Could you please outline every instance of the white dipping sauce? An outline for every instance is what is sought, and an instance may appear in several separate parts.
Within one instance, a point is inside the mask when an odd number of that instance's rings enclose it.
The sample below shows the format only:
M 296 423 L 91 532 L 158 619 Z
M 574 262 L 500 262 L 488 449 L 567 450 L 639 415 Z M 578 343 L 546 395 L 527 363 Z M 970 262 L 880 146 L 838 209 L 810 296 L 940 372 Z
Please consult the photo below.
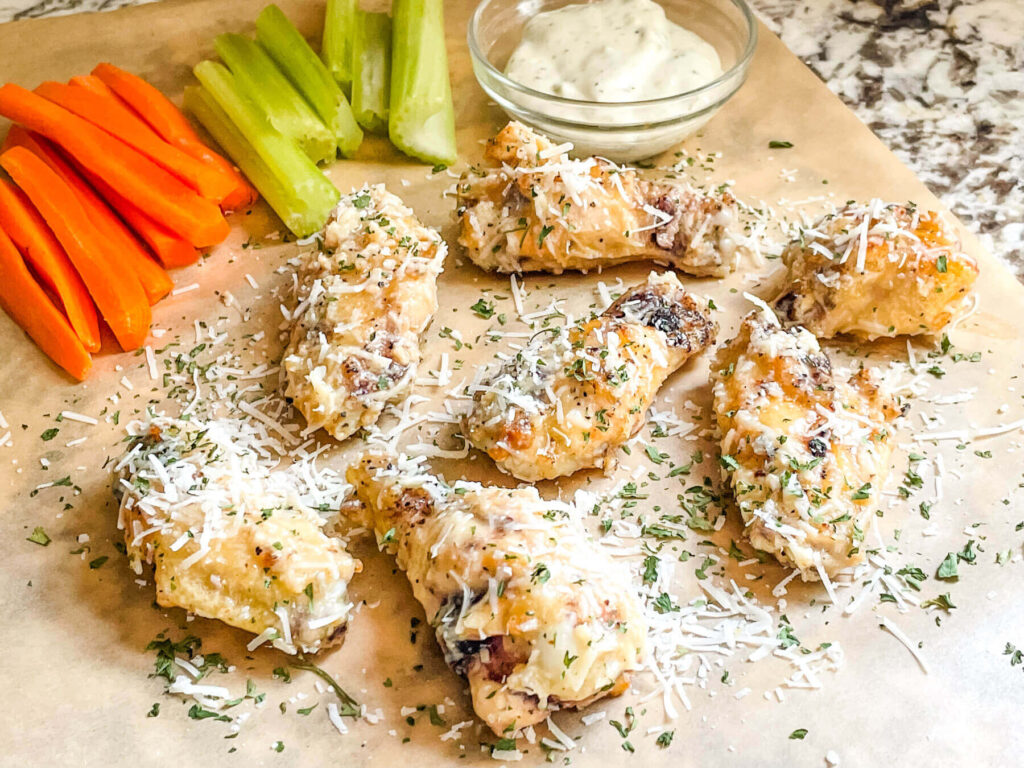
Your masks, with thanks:
M 508 62 L 505 73 L 510 79 L 539 91 L 572 99 L 602 102 L 623 102 L 652 99 L 680 94 L 706 84 L 722 74 L 721 62 L 715 49 L 698 35 L 669 21 L 662 7 L 652 0 L 599 0 L 590 3 L 574 4 L 534 16 L 525 26 L 523 38 Z

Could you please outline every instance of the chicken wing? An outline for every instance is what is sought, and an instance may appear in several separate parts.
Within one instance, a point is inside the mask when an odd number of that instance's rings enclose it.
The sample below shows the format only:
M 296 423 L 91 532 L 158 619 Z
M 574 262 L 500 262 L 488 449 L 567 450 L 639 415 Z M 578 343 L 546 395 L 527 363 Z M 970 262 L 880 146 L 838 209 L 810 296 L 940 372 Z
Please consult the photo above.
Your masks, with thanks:
M 686 292 L 674 273 L 651 273 L 646 281 L 630 289 L 601 314 L 567 329 L 549 328 L 537 333 L 522 349 L 468 388 L 474 398 L 472 410 L 464 417 L 464 434 L 475 447 L 488 453 L 502 470 L 522 480 L 534 481 L 567 475 L 583 468 L 606 466 L 617 448 L 641 428 L 654 397 L 665 379 L 692 357 L 713 343 L 717 329 L 706 303 Z
M 812 334 L 803 328 L 783 330 L 771 315 L 754 313 L 744 319 L 737 337 L 721 348 L 712 367 L 714 410 L 722 437 L 720 462 L 742 516 L 747 536 L 755 548 L 773 553 L 782 563 L 798 569 L 803 580 L 815 580 L 861 562 L 865 556 L 863 540 L 866 524 L 888 472 L 894 437 L 892 422 L 901 413 L 898 403 L 884 388 L 875 371 L 867 368 L 851 375 L 837 371 Z
M 638 594 L 630 587 L 630 575 L 592 542 L 566 504 L 544 501 L 533 487 L 513 490 L 458 481 L 453 487 L 426 473 L 414 460 L 369 454 L 348 470 L 348 478 L 371 515 L 379 543 L 397 556 L 453 670 L 468 678 L 474 710 L 496 734 L 505 736 L 541 721 L 558 708 L 580 708 L 607 695 L 618 695 L 627 688 L 630 673 L 640 668 L 645 653 L 646 624 Z
M 251 429 L 241 422 L 226 420 L 206 423 L 159 418 L 144 426 L 118 465 L 121 474 L 116 493 L 121 497 L 119 527 L 123 530 L 131 567 L 141 575 L 144 563 L 152 565 L 158 604 L 175 606 L 259 635 L 285 652 L 314 652 L 342 641 L 351 607 L 346 588 L 360 564 L 347 553 L 342 541 L 324 534 L 320 517 L 300 501 L 293 490 L 256 458 Z
M 446 253 L 446 245 L 437 232 L 423 226 L 399 198 L 377 185 L 343 197 L 325 228 L 323 249 L 309 254 L 302 268 L 298 306 L 293 313 L 294 324 L 283 360 L 286 380 L 285 394 L 306 419 L 309 432 L 322 427 L 339 440 L 376 421 L 386 404 L 404 396 L 413 382 L 421 356 L 420 337 L 438 308 L 436 284 Z
M 961 251 L 957 236 L 939 213 L 919 210 L 915 207 L 874 200 L 866 206 L 850 204 L 834 214 L 827 215 L 788 246 L 782 257 L 787 268 L 786 286 L 774 302 L 775 311 L 789 324 L 801 325 L 822 339 L 847 334 L 868 339 L 937 333 L 966 309 L 979 269 L 976 260 Z
M 677 180 L 648 181 L 601 158 L 569 159 L 565 149 L 517 122 L 511 122 L 488 144 L 484 154 L 489 167 L 467 171 L 458 185 L 459 242 L 472 260 L 483 269 L 501 272 L 587 270 L 637 260 L 657 260 L 689 274 L 723 276 L 734 270 L 745 241 L 735 200 L 727 193 L 702 193 Z

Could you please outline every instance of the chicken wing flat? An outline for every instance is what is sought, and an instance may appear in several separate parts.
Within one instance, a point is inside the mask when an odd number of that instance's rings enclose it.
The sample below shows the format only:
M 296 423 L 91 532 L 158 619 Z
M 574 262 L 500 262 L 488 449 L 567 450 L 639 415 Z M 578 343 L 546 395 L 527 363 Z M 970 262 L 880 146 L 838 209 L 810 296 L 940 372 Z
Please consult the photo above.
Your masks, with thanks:
M 323 533 L 321 518 L 259 463 L 247 442 L 247 428 L 243 423 L 228 420 L 205 423 L 159 418 L 151 421 L 133 441 L 119 464 L 122 470 L 116 493 L 121 497 L 119 527 L 123 528 L 130 564 L 141 575 L 144 564 L 152 565 L 158 604 L 175 606 L 259 635 L 285 652 L 314 652 L 343 640 L 351 607 L 346 588 L 361 565 L 346 552 L 343 542 Z
M 772 317 L 754 312 L 744 320 L 737 336 L 721 348 L 712 367 L 714 410 L 722 440 L 720 462 L 742 516 L 747 536 L 755 548 L 774 554 L 782 563 L 798 569 L 803 580 L 815 580 L 861 562 L 865 556 L 864 532 L 889 468 L 894 441 L 893 421 L 901 413 L 895 399 L 885 391 L 874 370 L 866 369 L 850 376 L 835 370 L 813 335 L 805 329 L 781 329 Z
M 622 693 L 628 686 L 630 673 L 640 668 L 645 653 L 646 624 L 638 594 L 631 589 L 629 574 L 596 546 L 562 503 L 544 501 L 533 487 L 514 490 L 460 482 L 453 487 L 426 473 L 411 459 L 370 454 L 348 470 L 348 478 L 371 515 L 379 543 L 395 554 L 432 626 L 450 667 L 468 679 L 474 710 L 496 734 L 505 736 L 543 720 L 561 708 L 580 708 L 603 697 Z
M 338 439 L 344 439 L 362 427 L 375 423 L 387 403 L 404 397 L 413 382 L 421 356 L 420 337 L 438 308 L 436 284 L 447 250 L 439 233 L 423 226 L 399 198 L 377 185 L 343 197 L 325 228 L 323 249 L 307 255 L 301 271 L 299 304 L 293 314 L 294 324 L 283 361 L 286 378 L 286 395 L 305 417 L 309 432 L 321 427 Z
M 656 260 L 693 276 L 722 276 L 734 270 L 745 241 L 735 200 L 727 193 L 702 193 L 677 180 L 648 181 L 601 158 L 570 159 L 563 148 L 517 122 L 511 122 L 489 142 L 485 151 L 486 167 L 465 172 L 458 186 L 459 241 L 473 262 L 483 269 L 503 272 L 588 270 L 631 261 Z
M 936 333 L 966 310 L 979 269 L 976 260 L 961 251 L 957 235 L 939 213 L 875 200 L 864 206 L 850 204 L 836 213 L 825 216 L 784 251 L 783 259 L 787 269 L 786 286 L 774 302 L 775 311 L 788 323 L 805 327 L 821 339 L 847 334 L 867 339 Z
M 651 273 L 645 282 L 631 288 L 600 315 L 567 328 L 549 328 L 536 334 L 522 349 L 468 388 L 474 397 L 473 408 L 464 419 L 463 432 L 471 444 L 490 455 L 502 470 L 522 480 L 535 481 L 568 475 L 580 469 L 605 466 L 617 448 L 641 429 L 652 401 L 667 377 L 714 342 L 717 328 L 706 302 L 686 292 L 674 273 Z

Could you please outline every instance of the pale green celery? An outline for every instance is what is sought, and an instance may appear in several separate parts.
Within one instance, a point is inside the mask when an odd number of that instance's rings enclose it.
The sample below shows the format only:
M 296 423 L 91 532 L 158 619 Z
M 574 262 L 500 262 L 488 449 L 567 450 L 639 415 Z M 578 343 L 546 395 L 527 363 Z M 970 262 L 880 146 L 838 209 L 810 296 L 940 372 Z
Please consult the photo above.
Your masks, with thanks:
M 393 42 L 390 93 L 389 133 L 391 141 L 406 154 L 437 164 L 450 164 L 457 159 L 453 106 L 447 60 L 443 14 L 443 0 L 394 0 L 392 9 L 393 21 Z
M 221 34 L 215 40 L 215 50 L 231 71 L 240 91 L 264 111 L 272 126 L 286 136 L 295 139 L 314 163 L 334 158 L 337 153 L 336 142 L 327 127 L 259 45 L 250 39 L 236 34 Z
M 185 87 L 183 102 L 186 109 L 191 112 L 258 190 L 263 197 L 293 232 L 299 233 L 293 225 L 293 215 L 289 199 L 290 189 L 278 180 L 226 114 L 203 87 L 194 85 Z M 301 229 L 305 228 L 298 222 L 294 222 Z
M 351 94 L 354 77 L 353 53 L 354 49 L 353 27 L 358 4 L 358 0 L 327 0 L 324 27 L 321 48 L 321 57 L 336 81 L 346 94 Z
M 257 41 L 263 46 L 285 75 L 307 100 L 333 134 L 342 155 L 348 157 L 355 153 L 361 143 L 363 134 L 355 119 L 348 101 L 332 75 L 322 61 L 317 57 L 303 37 L 276 5 L 270 4 L 256 17 Z
M 389 106 L 388 99 L 391 58 L 391 20 L 386 13 L 357 12 L 354 33 L 352 106 L 356 119 L 362 127 L 370 132 L 387 135 Z
M 220 63 L 206 61 L 196 65 L 194 71 L 203 87 L 186 89 L 185 104 L 255 186 L 291 232 L 300 237 L 306 237 L 320 230 L 340 197 L 338 191 L 294 141 L 275 130 L 257 106 L 241 94 L 230 72 Z

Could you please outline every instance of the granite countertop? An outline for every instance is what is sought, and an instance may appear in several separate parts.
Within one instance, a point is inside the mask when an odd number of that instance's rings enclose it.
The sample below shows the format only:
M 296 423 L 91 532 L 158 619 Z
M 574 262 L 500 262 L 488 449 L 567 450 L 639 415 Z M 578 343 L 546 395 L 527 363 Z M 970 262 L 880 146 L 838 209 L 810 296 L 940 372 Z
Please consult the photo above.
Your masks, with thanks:
M 762 19 L 962 219 L 992 253 L 1004 259 L 1024 281 L 1024 6 L 1019 0 L 752 0 Z M 0 0 L 0 21 L 117 8 L 151 0 Z

